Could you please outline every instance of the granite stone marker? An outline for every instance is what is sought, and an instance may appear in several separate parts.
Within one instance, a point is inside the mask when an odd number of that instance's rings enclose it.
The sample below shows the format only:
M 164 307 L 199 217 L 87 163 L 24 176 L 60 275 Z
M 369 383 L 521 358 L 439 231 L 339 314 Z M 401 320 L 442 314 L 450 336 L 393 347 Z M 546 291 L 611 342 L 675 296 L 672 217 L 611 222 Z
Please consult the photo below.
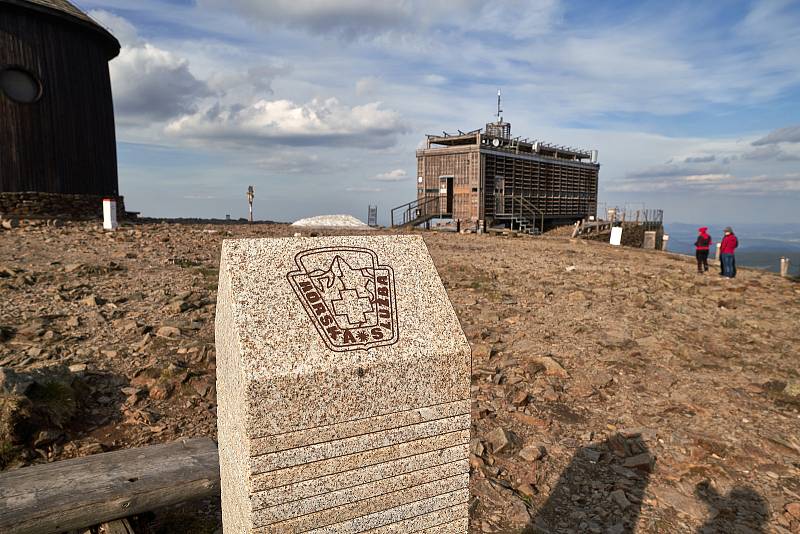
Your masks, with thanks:
M 470 407 L 470 349 L 422 238 L 414 236 L 340 237 L 226 240 L 222 247 L 216 319 L 218 430 L 222 492 L 224 533 L 407 533 L 466 533 L 468 528 Z
M 655 250 L 656 246 L 656 236 L 657 232 L 653 231 L 645 231 L 644 234 L 643 244 L 642 248 L 650 250 Z

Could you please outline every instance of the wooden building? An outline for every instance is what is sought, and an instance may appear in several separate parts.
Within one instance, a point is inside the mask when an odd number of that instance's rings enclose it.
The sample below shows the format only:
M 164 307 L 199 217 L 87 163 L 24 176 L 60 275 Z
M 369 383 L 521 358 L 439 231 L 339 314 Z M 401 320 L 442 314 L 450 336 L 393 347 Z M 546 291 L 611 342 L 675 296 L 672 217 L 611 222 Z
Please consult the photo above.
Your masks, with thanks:
M 599 166 L 596 151 L 587 151 L 544 143 L 539 141 L 511 137 L 511 125 L 503 121 L 498 112 L 498 121 L 486 125 L 485 129 L 456 134 L 428 135 L 426 147 L 417 151 L 417 199 L 393 211 L 393 224 L 420 224 L 434 218 L 455 219 L 467 225 L 505 226 L 533 233 L 556 225 L 573 223 L 596 214 Z
M 39 192 L 50 207 L 63 195 L 63 210 L 69 210 L 82 196 L 87 198 L 118 197 L 118 182 L 114 118 L 108 62 L 119 54 L 120 45 L 116 38 L 67 0 L 0 0 L 0 212 L 13 213 L 13 204 L 24 194 L 28 204 L 34 203 Z M 37 209 L 28 205 L 28 211 Z

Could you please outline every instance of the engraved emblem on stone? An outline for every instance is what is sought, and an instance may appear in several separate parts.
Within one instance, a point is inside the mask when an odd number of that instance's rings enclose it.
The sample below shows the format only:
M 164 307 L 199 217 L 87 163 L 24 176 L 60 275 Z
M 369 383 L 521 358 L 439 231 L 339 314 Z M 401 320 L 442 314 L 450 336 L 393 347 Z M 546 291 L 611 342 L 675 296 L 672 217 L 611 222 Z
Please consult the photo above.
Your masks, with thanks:
M 287 278 L 314 326 L 328 348 L 338 352 L 366 349 L 396 344 L 399 338 L 394 278 L 391 266 L 379 264 L 377 253 L 369 249 L 353 247 L 326 247 L 306 250 L 297 254 L 295 258 L 297 269 L 288 273 Z

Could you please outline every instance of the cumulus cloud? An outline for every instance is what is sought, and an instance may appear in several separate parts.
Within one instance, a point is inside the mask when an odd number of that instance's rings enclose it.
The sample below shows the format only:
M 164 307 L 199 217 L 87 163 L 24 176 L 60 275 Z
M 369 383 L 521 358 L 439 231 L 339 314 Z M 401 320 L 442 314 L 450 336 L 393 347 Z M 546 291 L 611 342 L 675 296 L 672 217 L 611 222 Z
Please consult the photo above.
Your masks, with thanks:
M 408 177 L 407 171 L 401 169 L 395 169 L 393 170 L 378 174 L 371 179 L 375 181 L 390 182 L 406 181 Z
M 315 98 L 305 103 L 296 103 L 288 99 L 271 99 L 274 78 L 292 73 L 292 64 L 280 59 L 271 59 L 239 68 L 210 70 L 204 79 L 197 78 L 190 68 L 188 59 L 145 40 L 126 19 L 105 11 L 96 11 L 91 14 L 120 38 L 122 45 L 121 53 L 110 66 L 118 124 L 132 128 L 148 127 L 149 132 L 162 132 L 177 140 L 221 142 L 221 146 L 349 146 L 365 148 L 386 148 L 395 144 L 397 136 L 408 130 L 399 113 L 377 102 L 348 106 L 333 98 Z M 271 161 L 254 162 L 259 166 L 290 174 L 303 173 L 319 163 L 300 157 L 291 163 Z M 357 83 L 357 93 L 368 93 L 378 86 L 378 78 L 368 77 Z M 305 13 L 306 5 L 292 7 L 287 4 L 285 8 Z
M 753 146 L 758 146 L 782 143 L 800 143 L 800 125 L 795 125 L 777 129 L 771 132 L 767 135 L 757 140 L 752 143 Z
M 189 69 L 188 62 L 150 44 L 146 43 L 141 46 L 131 47 L 123 47 L 119 56 L 110 65 L 111 78 L 113 83 L 115 111 L 124 118 L 139 120 L 163 120 L 183 114 L 194 112 L 199 100 L 212 94 L 207 85 L 193 76 Z
M 115 36 L 122 46 L 128 46 L 140 44 L 138 33 L 135 27 L 127 20 L 110 12 L 103 10 L 92 10 L 88 12 L 89 16 Z
M 224 106 L 218 103 L 206 109 L 179 117 L 167 125 L 166 132 L 174 136 L 197 139 L 210 139 L 255 145 L 283 145 L 306 146 L 318 145 L 339 146 L 357 146 L 371 148 L 383 148 L 394 145 L 398 134 L 408 131 L 397 111 L 382 108 L 380 101 L 352 107 L 342 104 L 335 98 L 314 99 L 305 104 L 298 104 L 288 100 L 259 100 L 250 105 Z
M 189 69 L 189 62 L 140 38 L 132 25 L 123 18 L 104 11 L 92 11 L 90 15 L 117 36 L 122 46 L 119 56 L 111 62 L 109 67 L 113 88 L 115 111 L 121 123 L 139 123 L 164 120 L 195 111 L 199 100 L 213 94 L 206 83 L 196 78 Z

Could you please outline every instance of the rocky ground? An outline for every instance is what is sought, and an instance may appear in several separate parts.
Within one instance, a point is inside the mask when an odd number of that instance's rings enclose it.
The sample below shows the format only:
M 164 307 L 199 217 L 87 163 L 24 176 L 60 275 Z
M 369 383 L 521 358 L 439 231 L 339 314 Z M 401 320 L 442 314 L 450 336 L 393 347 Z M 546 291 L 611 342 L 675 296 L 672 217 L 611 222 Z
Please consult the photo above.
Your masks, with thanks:
M 743 269 L 734 281 L 695 273 L 691 258 L 567 239 L 423 233 L 473 349 L 472 532 L 800 532 L 800 322 L 800 285 L 766 272 Z M 107 234 L 91 223 L 0 228 L 0 464 L 3 469 L 194 436 L 215 436 L 215 359 L 213 326 L 220 240 L 230 237 L 292 235 L 296 230 L 284 225 L 138 224 Z M 213 532 L 220 527 L 217 502 L 194 503 L 138 518 L 137 532 Z

